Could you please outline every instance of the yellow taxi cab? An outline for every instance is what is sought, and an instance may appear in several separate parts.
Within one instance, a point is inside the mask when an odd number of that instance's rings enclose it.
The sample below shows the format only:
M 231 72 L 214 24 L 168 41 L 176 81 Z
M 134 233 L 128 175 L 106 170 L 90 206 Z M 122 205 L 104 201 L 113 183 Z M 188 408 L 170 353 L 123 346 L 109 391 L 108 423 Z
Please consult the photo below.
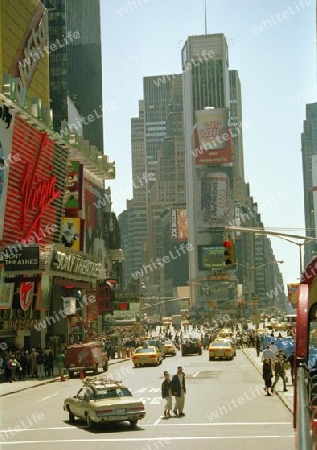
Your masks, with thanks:
M 134 365 L 134 367 L 136 367 L 148 365 L 153 365 L 157 366 L 162 363 L 163 359 L 163 355 L 161 351 L 156 347 L 154 346 L 150 346 L 144 345 L 142 346 L 137 348 L 134 353 L 132 357 L 132 362 Z
M 164 353 L 165 357 L 167 355 L 175 356 L 177 351 L 176 346 L 172 343 L 174 342 L 169 341 L 165 341 L 164 343 L 163 341 Z
M 209 361 L 213 360 L 217 358 L 222 359 L 233 360 L 235 351 L 231 343 L 227 340 L 219 340 L 211 343 L 208 350 L 209 354 Z

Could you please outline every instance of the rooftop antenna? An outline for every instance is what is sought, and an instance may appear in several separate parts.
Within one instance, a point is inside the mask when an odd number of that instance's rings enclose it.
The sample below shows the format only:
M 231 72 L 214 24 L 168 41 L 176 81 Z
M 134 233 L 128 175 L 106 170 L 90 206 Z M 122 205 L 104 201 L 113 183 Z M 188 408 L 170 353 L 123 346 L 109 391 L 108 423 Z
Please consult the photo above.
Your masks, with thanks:
M 207 35 L 207 0 L 205 0 L 205 35 Z

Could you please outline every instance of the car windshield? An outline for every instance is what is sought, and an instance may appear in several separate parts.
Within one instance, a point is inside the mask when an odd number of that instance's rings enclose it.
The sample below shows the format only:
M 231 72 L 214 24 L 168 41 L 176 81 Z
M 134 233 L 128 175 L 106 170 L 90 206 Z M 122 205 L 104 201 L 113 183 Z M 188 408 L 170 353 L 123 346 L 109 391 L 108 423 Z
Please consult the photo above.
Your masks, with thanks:
M 94 398 L 96 400 L 104 399 L 109 398 L 122 397 L 131 396 L 132 395 L 130 391 L 126 388 L 122 387 L 118 388 L 117 387 L 115 388 L 99 389 L 95 391 Z
M 169 345 L 173 345 L 173 343 L 169 341 L 165 341 L 164 344 L 164 346 Z
M 137 353 L 155 353 L 155 351 L 156 351 L 154 347 L 149 347 L 145 348 L 141 347 L 143 348 L 139 348 L 134 352 Z

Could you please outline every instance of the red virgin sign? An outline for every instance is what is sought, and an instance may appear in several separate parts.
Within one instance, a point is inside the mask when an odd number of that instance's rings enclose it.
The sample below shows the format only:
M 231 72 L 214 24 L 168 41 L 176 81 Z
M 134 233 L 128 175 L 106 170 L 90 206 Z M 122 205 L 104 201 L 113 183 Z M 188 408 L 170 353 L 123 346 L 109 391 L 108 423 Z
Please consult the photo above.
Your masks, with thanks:
M 19 163 L 9 168 L 8 193 L 5 209 L 3 244 L 12 244 L 17 242 L 28 243 L 49 243 L 54 242 L 54 234 L 52 227 L 59 223 L 62 211 L 62 195 L 64 191 L 64 185 L 66 166 L 66 156 L 61 148 L 55 146 L 53 141 L 44 133 L 37 130 L 17 116 L 13 132 L 11 156 L 19 155 Z

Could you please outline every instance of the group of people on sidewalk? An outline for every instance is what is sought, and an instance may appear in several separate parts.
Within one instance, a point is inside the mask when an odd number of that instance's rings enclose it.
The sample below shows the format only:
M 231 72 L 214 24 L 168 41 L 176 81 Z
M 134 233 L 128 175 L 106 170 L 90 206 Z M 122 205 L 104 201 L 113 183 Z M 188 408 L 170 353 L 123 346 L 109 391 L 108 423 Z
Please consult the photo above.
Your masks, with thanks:
M 293 353 L 289 359 L 285 356 L 282 349 L 277 349 L 273 342 L 263 350 L 262 363 L 263 361 L 262 373 L 265 385 L 264 388 L 268 397 L 275 393 L 275 387 L 281 377 L 283 384 L 283 392 L 288 392 L 287 386 L 288 378 L 286 374 L 286 364 L 292 369 Z M 293 381 L 293 372 L 291 369 L 291 376 Z M 272 384 L 273 374 L 274 370 L 274 381 Z
M 171 417 L 171 411 L 173 411 L 174 415 L 180 417 L 184 417 L 185 415 L 183 411 L 184 410 L 186 389 L 185 380 L 185 375 L 183 371 L 181 365 L 177 369 L 177 373 L 170 378 L 168 371 L 164 371 L 164 380 L 161 386 L 162 397 L 166 402 L 164 409 L 164 417 L 166 418 Z M 173 395 L 175 398 L 175 403 L 173 408 L 172 404 L 172 399 Z

